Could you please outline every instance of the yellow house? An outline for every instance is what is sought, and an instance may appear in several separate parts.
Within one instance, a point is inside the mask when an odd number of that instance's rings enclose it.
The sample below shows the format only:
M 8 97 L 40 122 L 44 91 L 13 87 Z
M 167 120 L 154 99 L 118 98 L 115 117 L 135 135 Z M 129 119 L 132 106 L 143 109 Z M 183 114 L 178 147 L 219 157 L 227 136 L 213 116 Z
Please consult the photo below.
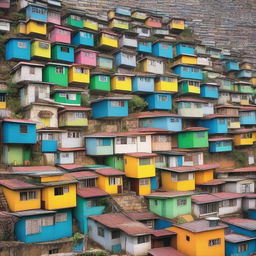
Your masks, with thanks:
M 198 170 L 198 168 L 186 166 L 182 166 L 180 167 L 170 167 L 166 168 L 162 167 L 161 170 L 162 189 L 166 190 L 167 191 L 188 191 L 195 190 L 195 174 L 194 172 Z
M 7 88 L 7 84 L 4 83 L 0 83 L 0 109 L 6 109 L 6 100 Z
M 114 50 L 112 49 L 118 48 L 118 35 L 112 32 L 108 31 L 102 31 L 97 35 L 96 36 L 96 44 L 99 49 L 110 50 Z
M 170 75 L 166 74 L 167 75 L 159 75 L 155 80 L 155 91 L 158 92 L 178 92 L 178 81 L 177 76 L 169 74 Z
M 235 146 L 252 145 L 256 140 L 256 128 L 251 128 L 253 129 L 237 129 L 231 132 L 233 134 L 233 138 L 234 144 Z
M 129 21 L 128 21 L 124 19 L 116 18 L 111 18 L 113 19 L 109 20 L 109 27 L 110 29 L 123 30 L 128 30 L 129 28 Z
M 151 179 L 149 178 L 138 178 L 140 179 L 134 178 L 129 178 L 130 188 L 130 190 L 136 192 L 137 195 L 140 196 L 144 196 L 150 194 L 152 192 L 151 189 Z
M 175 65 L 183 64 L 196 65 L 197 63 L 197 57 L 194 55 L 180 54 L 182 55 L 177 56 L 172 64 L 172 66 L 177 66 Z
M 190 80 L 183 79 L 181 80 L 179 80 L 179 89 L 182 94 L 192 93 L 195 94 L 200 94 L 200 81 L 198 80 L 194 80 L 188 79 Z
M 35 58 L 37 57 L 45 59 L 50 59 L 51 57 L 51 42 L 49 41 L 38 39 L 33 39 L 31 43 L 31 58 Z
M 98 26 L 98 22 L 86 17 L 85 19 L 84 17 L 83 24 L 84 28 L 90 29 L 96 31 L 98 31 L 99 27 Z
M 69 84 L 78 84 L 85 85 L 90 83 L 90 69 L 84 65 L 74 64 L 69 68 L 68 77 Z
M 185 21 L 184 19 L 176 18 L 172 18 L 169 22 L 169 29 L 175 31 L 181 31 L 185 29 Z
M 21 211 L 39 209 L 41 208 L 41 186 L 34 185 L 21 180 L 15 179 L 11 179 L 7 180 L 0 180 L 0 189 L 3 193 L 6 199 L 9 209 L 14 212 Z
M 249 79 L 250 83 L 252 83 L 253 86 L 256 86 L 256 77 L 251 78 L 250 81 Z
M 20 34 L 26 34 L 26 21 L 19 21 L 17 28 L 17 33 Z
M 249 95 L 247 94 L 241 94 L 240 97 L 240 105 L 249 105 L 250 104 Z
M 219 224 L 217 218 L 210 218 L 207 220 L 202 220 L 194 221 L 178 225 L 176 224 L 172 227 L 166 229 L 177 233 L 176 246 L 177 250 L 184 254 L 188 256 L 225 256 L 225 243 L 224 230 L 228 226 L 224 224 Z
M 132 91 L 132 75 L 125 74 L 121 74 L 117 73 L 118 74 L 113 75 L 111 79 L 111 90 L 114 91 L 128 91 L 128 92 Z
M 135 178 L 146 178 L 153 177 L 156 175 L 155 164 L 155 160 L 156 154 L 150 153 L 132 153 L 124 155 L 124 168 L 126 177 Z
M 214 179 L 214 172 L 218 166 L 219 165 L 211 164 L 204 164 L 206 165 L 201 165 L 197 166 L 195 166 L 201 170 L 197 172 L 195 174 L 195 184 L 198 185 L 203 184 Z
M 42 35 L 46 35 L 47 33 L 47 27 L 46 23 L 38 21 L 32 20 L 28 20 L 26 23 L 26 34 L 28 35 L 35 34 Z
M 116 169 L 112 168 L 103 168 L 99 169 L 96 169 L 95 172 L 99 175 L 98 180 L 98 187 L 106 192 L 110 194 L 115 194 L 124 192 L 123 191 L 123 176 L 126 175 L 122 172 Z

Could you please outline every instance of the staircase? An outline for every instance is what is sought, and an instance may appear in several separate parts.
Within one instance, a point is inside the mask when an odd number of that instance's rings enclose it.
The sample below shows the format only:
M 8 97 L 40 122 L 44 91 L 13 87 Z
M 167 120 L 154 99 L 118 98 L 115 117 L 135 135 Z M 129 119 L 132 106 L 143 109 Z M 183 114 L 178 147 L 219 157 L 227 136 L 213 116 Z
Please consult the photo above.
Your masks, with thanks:
M 4 211 L 9 212 L 9 208 L 5 197 L 1 189 L 0 191 L 0 211 Z

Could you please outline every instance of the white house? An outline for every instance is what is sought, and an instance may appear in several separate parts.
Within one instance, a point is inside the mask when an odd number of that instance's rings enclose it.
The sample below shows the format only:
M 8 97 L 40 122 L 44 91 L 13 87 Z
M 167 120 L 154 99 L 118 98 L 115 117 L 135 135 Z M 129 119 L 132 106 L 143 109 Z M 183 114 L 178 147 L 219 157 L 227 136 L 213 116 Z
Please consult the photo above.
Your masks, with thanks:
M 250 179 L 243 178 L 239 178 L 233 177 L 235 178 L 228 178 L 223 180 L 226 182 L 223 186 L 223 191 L 226 192 L 243 193 L 254 193 L 255 189 L 255 184 L 254 180 Z
M 211 102 L 206 102 L 208 103 L 204 103 L 203 106 L 203 116 L 214 114 L 214 104 Z
M 231 100 L 231 96 L 229 92 L 221 91 L 219 93 L 218 104 L 225 104 L 230 102 Z
M 204 161 L 203 152 L 192 151 L 188 151 L 188 153 L 187 151 L 183 158 L 183 165 L 186 166 L 203 165 L 204 163 Z
M 83 147 L 84 145 L 84 140 L 82 136 L 82 132 L 79 130 L 69 130 L 62 133 L 60 139 L 60 147 L 65 148 L 74 148 Z
M 251 193 L 249 194 L 245 194 L 244 196 L 242 206 L 243 204 L 243 210 L 246 211 L 250 209 L 256 209 L 256 193 Z
M 9 32 L 10 31 L 10 27 L 11 21 L 9 20 L 4 19 L 0 19 L 0 31 L 3 32 Z
M 64 148 L 60 148 L 58 152 L 57 153 L 56 163 L 60 165 L 67 164 L 73 164 L 75 163 L 75 159 L 74 152 L 69 149 Z
M 164 64 L 163 60 L 157 58 L 151 57 L 145 57 L 139 61 L 142 67 L 142 71 L 144 72 L 156 74 L 164 74 Z
M 137 34 L 138 32 L 138 36 L 145 37 L 150 37 L 151 35 L 151 28 L 147 26 L 143 25 L 136 25 L 136 27 L 135 25 L 133 29 Z
M 119 42 L 119 46 L 122 47 L 137 48 L 138 42 L 136 38 L 134 37 L 138 34 L 135 32 L 124 32 L 124 34 L 120 37 Z
M 25 62 L 19 62 L 18 64 L 13 67 L 11 72 L 12 76 L 12 82 L 14 83 L 18 83 L 24 81 L 35 81 L 42 82 L 42 72 L 44 65 L 40 64 L 31 63 Z
M 208 66 L 212 66 L 212 62 L 211 62 L 210 58 L 202 55 L 203 56 L 198 55 L 200 56 L 197 56 L 197 65 Z

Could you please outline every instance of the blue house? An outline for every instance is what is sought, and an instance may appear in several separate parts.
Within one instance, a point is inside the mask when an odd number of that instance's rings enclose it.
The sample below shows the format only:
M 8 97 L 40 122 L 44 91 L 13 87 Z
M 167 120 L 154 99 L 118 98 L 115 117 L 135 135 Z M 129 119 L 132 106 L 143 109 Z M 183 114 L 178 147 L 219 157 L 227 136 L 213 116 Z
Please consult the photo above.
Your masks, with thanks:
M 147 127 L 154 128 L 159 128 L 171 131 L 181 131 L 182 129 L 182 119 L 179 115 L 170 113 L 159 113 L 156 112 L 152 113 L 142 113 L 138 116 L 139 122 L 139 127 L 143 128 Z
M 250 69 L 241 69 L 237 74 L 237 78 L 252 78 L 253 74 L 253 71 Z
M 209 141 L 209 151 L 213 153 L 220 152 L 225 152 L 232 151 L 232 145 L 233 139 L 231 138 L 223 137 L 219 137 L 217 138 L 211 138 L 207 141 Z
M 239 112 L 240 120 L 240 124 L 243 125 L 256 125 L 256 108 L 254 107 L 240 107 Z
M 26 18 L 28 19 L 32 19 L 40 21 L 47 22 L 48 18 L 47 8 L 39 5 L 33 4 L 29 4 L 26 8 L 25 10 L 26 14 Z
M 152 51 L 154 56 L 159 57 L 163 57 L 169 59 L 173 58 L 173 47 L 171 43 L 168 41 L 160 40 L 156 42 L 153 45 Z
M 239 69 L 239 61 L 228 59 L 227 60 L 223 60 L 223 62 L 224 68 L 226 72 L 233 71 L 238 71 Z
M 74 63 L 74 47 L 69 44 L 57 43 L 53 43 L 51 49 L 51 51 L 52 59 L 56 61 L 61 61 L 65 62 Z
M 128 115 L 128 100 L 132 98 L 128 97 L 109 97 L 107 98 L 99 98 L 91 101 L 92 114 L 92 118 L 94 119 L 105 118 L 114 118 L 127 117 Z
M 115 10 L 116 14 L 127 16 L 131 16 L 131 11 L 129 7 L 128 7 L 119 6 L 118 8 L 117 6 Z
M 5 60 L 29 60 L 31 59 L 31 55 L 30 51 L 31 47 L 31 43 L 30 39 L 22 38 L 11 38 L 7 40 L 5 44 Z
M 195 50 L 194 45 L 193 43 L 185 42 L 180 42 L 176 44 L 174 50 L 175 48 L 175 52 L 176 54 L 174 55 L 178 56 L 184 54 L 191 55 L 195 55 Z
M 137 51 L 139 52 L 148 53 L 152 53 L 152 42 L 148 40 L 143 38 L 144 39 L 138 38 L 138 42 Z
M 178 75 L 182 78 L 193 79 L 202 80 L 203 78 L 203 76 L 202 69 L 199 67 L 187 65 L 180 64 L 173 67 L 173 69 L 174 73 Z
M 15 235 L 17 240 L 22 242 L 29 243 L 47 242 L 70 237 L 72 236 L 72 215 L 71 210 L 50 211 L 44 210 L 38 209 L 40 210 L 32 210 L 12 213 L 20 219 L 15 225 Z
M 88 216 L 94 215 L 98 215 L 103 214 L 105 207 L 100 201 L 105 197 L 109 195 L 104 191 L 98 188 L 93 187 L 91 188 L 81 188 L 77 190 L 77 206 L 74 210 L 74 216 L 78 222 L 79 227 L 81 232 L 84 234 L 88 234 Z
M 136 52 L 134 51 L 120 49 L 114 53 L 115 59 L 115 65 L 118 67 L 131 68 L 135 68 L 136 66 Z
M 172 95 L 167 93 L 155 93 L 153 94 L 147 95 L 146 94 L 145 99 L 148 104 L 147 108 L 150 110 L 171 110 L 172 108 Z
M 71 41 L 73 45 L 80 46 L 85 46 L 94 47 L 94 33 L 90 32 L 86 30 L 80 30 L 76 32 L 72 35 L 72 37 Z
M 256 250 L 256 238 L 254 238 L 240 234 L 232 233 L 233 234 L 229 234 L 225 235 L 225 256 L 234 256 L 232 255 L 240 256 L 244 256 L 253 255 L 253 254 Z
M 200 127 L 204 127 L 209 128 L 208 133 L 211 134 L 223 134 L 228 133 L 228 125 L 227 116 L 215 114 L 210 115 L 206 116 L 205 116 L 203 120 L 199 120 L 198 122 L 198 126 Z
M 141 74 L 136 74 L 132 79 L 132 91 L 136 93 L 150 93 L 154 92 L 154 80 L 155 76 L 151 74 L 143 73 L 139 73 Z
M 218 87 L 219 87 L 217 83 L 204 83 L 200 85 L 200 97 L 208 98 L 213 99 L 218 99 L 219 95 L 218 91 Z

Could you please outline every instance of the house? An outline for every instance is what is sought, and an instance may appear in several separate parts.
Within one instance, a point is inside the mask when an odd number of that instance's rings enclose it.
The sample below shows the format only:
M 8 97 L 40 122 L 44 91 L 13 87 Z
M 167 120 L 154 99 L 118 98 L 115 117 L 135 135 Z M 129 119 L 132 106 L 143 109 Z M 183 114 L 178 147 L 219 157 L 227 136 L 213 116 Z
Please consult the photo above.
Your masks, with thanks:
M 214 178 L 214 173 L 219 166 L 218 164 L 203 164 L 194 166 L 200 170 L 195 173 L 195 181 L 196 185 L 200 185 L 213 180 Z
M 89 231 L 89 238 L 101 245 L 105 249 L 114 253 L 118 253 L 122 250 L 129 254 L 134 255 L 144 255 L 151 247 L 151 233 L 154 231 L 141 223 L 133 220 L 129 218 L 125 215 L 121 213 L 110 213 L 96 216 L 90 216 L 88 221 Z
M 111 70 L 113 67 L 113 57 L 112 55 L 102 54 L 101 53 L 97 55 L 97 67 L 103 69 Z
M 74 210 L 74 216 L 78 222 L 79 227 L 80 231 L 84 234 L 88 234 L 88 217 L 92 215 L 102 215 L 105 208 L 104 201 L 108 195 L 105 191 L 96 187 L 86 187 L 84 188 L 79 188 L 77 191 L 77 206 Z
M 146 195 L 146 197 L 149 201 L 149 207 L 150 211 L 158 215 L 166 218 L 171 219 L 184 215 L 191 214 L 191 193 L 189 192 L 182 192 L 177 191 L 173 192 L 155 192 L 148 195 Z
M 25 22 L 26 29 L 26 33 L 24 34 L 31 36 L 45 37 L 47 34 L 47 29 L 46 22 L 43 22 L 35 20 L 30 19 Z
M 90 83 L 89 88 L 91 92 L 95 92 L 106 93 L 110 91 L 111 89 L 110 74 L 106 72 L 102 71 L 92 71 L 91 74 L 90 79 Z
M 242 93 L 248 93 L 252 94 L 253 92 L 253 88 L 251 83 L 246 82 L 242 81 L 237 81 L 239 82 L 235 82 L 234 85 L 234 91 Z
M 211 180 L 207 182 L 197 185 L 197 189 L 199 189 L 199 191 L 203 191 L 209 193 L 213 193 L 222 192 L 222 187 L 224 183 L 225 185 L 225 181 L 221 179 L 215 179 Z
M 208 147 L 208 128 L 200 127 L 189 127 L 183 130 L 178 133 L 178 148 L 195 148 Z
M 134 51 L 123 49 L 121 48 L 115 52 L 114 53 L 115 60 L 115 64 L 117 67 L 130 68 L 136 68 L 136 52 Z
M 46 82 L 55 84 L 61 86 L 67 87 L 68 85 L 68 70 L 69 66 L 70 65 L 57 63 L 47 62 L 43 70 L 43 82 Z
M 128 30 L 129 28 L 130 23 L 129 22 L 129 18 L 123 17 L 121 18 L 116 16 L 110 19 L 109 20 L 109 28 L 116 31 L 124 30 Z
M 85 151 L 84 147 L 70 147 L 66 148 L 58 148 L 58 149 L 55 160 L 55 164 L 60 165 L 67 165 L 80 164 L 84 162 L 85 160 Z
M 0 181 L 0 188 L 3 193 L 3 194 L 6 199 L 8 206 L 8 207 L 12 212 L 16 212 L 30 210 L 40 209 L 41 207 L 41 186 L 29 183 L 21 180 L 15 179 L 3 179 L 1 180 Z
M 195 94 L 199 95 L 201 91 L 200 84 L 200 80 L 191 80 L 181 79 L 183 80 L 179 80 L 179 90 L 180 94 Z
M 31 52 L 30 54 L 31 50 L 30 51 L 31 44 L 30 39 L 14 37 L 10 38 L 5 42 L 5 60 L 30 60 Z
M 188 256 L 205 256 L 206 251 L 209 255 L 213 255 L 224 256 L 225 254 L 225 238 L 224 229 L 227 228 L 227 225 L 219 223 L 217 219 L 207 219 L 205 220 L 199 220 L 186 223 L 182 224 L 174 224 L 174 226 L 167 229 L 168 230 L 177 233 L 176 247 L 179 252 L 183 253 Z
M 86 65 L 91 67 L 95 67 L 97 62 L 97 52 L 92 50 L 80 48 L 77 48 L 75 52 L 75 63 L 83 65 Z
M 150 37 L 151 35 L 151 28 L 149 26 L 141 25 L 143 24 L 139 24 L 134 26 L 133 27 L 133 31 L 137 33 L 139 35 L 137 36 L 144 37 Z
M 231 101 L 231 93 L 226 91 L 222 91 L 220 88 L 219 93 L 218 104 L 229 104 Z M 238 99 L 239 101 L 241 100 L 239 99 Z
M 157 248 L 154 248 L 148 251 L 148 255 L 151 256 L 159 256 L 163 255 L 168 256 L 185 256 L 185 255 L 181 253 L 172 247 L 161 247 Z
M 130 31 L 123 31 L 123 32 L 119 39 L 119 45 L 121 48 L 124 47 L 134 49 L 136 49 L 138 45 L 137 35 L 139 34 L 133 31 L 129 30 Z
M 48 7 L 48 16 L 47 23 L 51 24 L 60 25 L 61 25 L 61 15 L 60 11 L 57 10 L 53 8 L 52 9 Z
M 187 98 L 180 98 L 176 99 L 176 101 L 178 104 L 178 114 L 182 116 L 182 117 L 195 118 L 199 118 L 204 116 L 204 108 L 207 103 L 208 103 L 207 101 L 196 98 L 191 98 L 185 97 Z M 213 105 L 212 108 L 213 110 Z
M 44 65 L 42 64 L 37 64 L 25 62 L 20 62 L 14 66 L 11 71 L 12 77 L 12 82 L 14 83 L 18 83 L 26 81 L 29 81 L 42 82 L 42 72 Z
M 98 180 L 98 187 L 106 192 L 110 194 L 115 194 L 124 192 L 123 191 L 123 176 L 125 175 L 124 172 L 118 170 L 113 168 L 97 168 L 99 169 L 95 169 L 96 175 L 97 173 L 99 177 Z
M 10 31 L 10 27 L 11 21 L 9 20 L 4 19 L 0 19 L 0 31 L 3 32 L 9 32 Z
M 142 128 L 150 127 L 151 128 L 159 128 L 164 129 L 170 131 L 181 131 L 182 129 L 182 120 L 181 116 L 177 115 L 178 114 L 167 113 L 153 112 L 155 113 L 147 112 L 143 112 L 139 114 L 137 118 L 139 119 L 139 127 Z
M 164 63 L 162 59 L 146 56 L 148 57 L 142 58 L 144 59 L 139 60 L 139 63 L 141 67 L 141 71 L 155 74 L 164 74 Z
M 137 51 L 139 52 L 151 54 L 152 52 L 152 41 L 149 39 L 145 37 L 141 38 L 142 37 L 138 37 L 138 42 Z
M 155 93 L 148 95 L 147 95 L 144 97 L 147 103 L 148 103 L 147 108 L 150 110 L 171 110 L 172 108 L 172 95 L 167 93 L 162 93 L 158 92 L 160 93 Z
M 69 44 L 59 43 L 55 42 L 57 43 L 52 43 L 51 48 L 51 53 L 53 61 L 58 61 L 66 63 L 73 63 L 75 58 L 74 57 L 74 46 L 72 46 Z
M 248 106 L 249 107 L 244 106 L 239 108 L 239 116 L 240 124 L 243 125 L 256 125 L 256 108 Z
M 173 66 L 185 64 L 183 65 L 197 65 L 197 56 L 195 55 L 181 54 L 177 56 L 176 56 L 172 65 Z
M 78 28 L 82 28 L 84 27 L 83 20 L 82 16 L 78 13 L 73 12 L 75 13 L 68 12 L 67 14 L 66 12 L 66 14 L 62 16 L 62 22 L 64 26 L 69 26 Z
M 212 79 L 217 79 L 223 76 L 222 75 L 217 69 L 215 69 L 211 68 L 213 67 L 207 67 L 203 68 L 203 81 L 208 81 Z
M 226 234 L 225 237 L 225 255 L 228 256 L 235 255 L 233 254 L 240 256 L 244 255 L 248 255 L 252 254 L 256 251 L 256 247 L 255 245 L 256 243 L 255 238 L 239 234 L 235 233 L 231 233 L 233 234 Z
M 195 46 L 193 42 L 185 41 L 181 41 L 177 43 L 176 43 L 174 48 L 174 52 L 175 54 L 173 55 L 178 56 L 183 54 L 190 55 L 195 55 Z
M 167 27 L 163 27 L 161 28 L 152 28 L 151 31 L 153 36 L 160 37 L 168 36 L 169 34 L 169 29 Z
M 219 105 L 215 106 L 216 114 L 226 115 L 228 118 L 227 117 L 228 124 L 228 128 L 231 129 L 235 129 L 240 128 L 239 115 L 239 111 L 238 111 L 240 107 L 238 106 L 236 106 L 228 104 L 226 105 Z
M 179 64 L 173 67 L 173 69 L 174 73 L 178 75 L 182 78 L 187 79 L 191 79 L 202 80 L 203 78 L 202 69 L 200 67 L 192 65 Z
M 128 115 L 128 100 L 131 98 L 127 96 L 125 97 L 111 97 L 99 98 L 91 101 L 92 114 L 92 118 L 94 119 L 103 118 L 114 118 L 127 117 Z
M 237 93 L 236 97 L 237 101 L 233 101 L 233 96 L 235 96 L 235 94 L 231 94 L 231 98 L 232 102 L 237 102 L 241 104 L 239 105 L 249 105 L 250 103 L 251 100 L 252 102 L 252 97 L 251 97 L 252 95 L 248 93 Z M 239 100 L 240 98 L 240 102 Z
M 206 46 L 206 54 L 209 54 L 211 58 L 216 59 L 221 59 L 222 51 L 221 49 L 216 48 L 208 46 L 207 48 Z
M 102 30 L 102 31 L 98 33 L 95 37 L 96 41 L 96 47 L 97 45 L 98 49 L 105 50 L 112 50 L 118 48 L 119 44 L 119 36 L 116 34 L 112 32 L 106 30 Z
M 33 39 L 31 42 L 31 59 L 35 59 L 44 60 L 51 59 L 51 42 L 46 40 L 37 39 Z
M 198 54 L 204 54 L 205 56 L 206 52 L 206 48 L 207 46 L 199 43 L 195 45 L 195 53 Z
M 84 141 L 82 136 L 82 132 L 84 132 L 80 130 L 75 128 L 68 128 L 68 130 L 60 130 L 64 132 L 62 132 L 59 140 L 59 144 L 61 148 L 79 148 L 84 147 Z
M 75 88 L 63 88 L 59 87 L 61 88 L 54 88 L 52 91 L 52 97 L 55 103 L 57 103 L 63 105 L 67 105 L 80 106 L 81 104 L 81 94 L 83 91 L 83 89 Z
M 169 40 L 164 40 L 162 39 L 155 42 L 154 43 L 152 47 L 152 51 L 153 55 L 157 57 L 161 57 L 169 59 L 172 59 L 173 57 L 173 47 Z
M 208 82 L 210 83 L 204 83 L 200 85 L 200 97 L 208 98 L 213 99 L 218 99 L 219 95 L 218 89 L 219 87 L 220 86 L 216 83 Z
M 244 129 L 236 129 L 230 132 L 233 136 L 234 144 L 236 146 L 253 145 L 253 144 L 255 141 L 255 137 L 256 129 L 254 128 L 248 129 L 242 128 Z
M 239 61 L 234 59 L 224 59 L 222 60 L 224 68 L 226 72 L 234 71 L 238 71 L 239 69 Z
M 47 8 L 44 6 L 37 4 L 28 4 L 25 9 L 26 17 L 28 19 L 33 19 L 38 21 L 47 22 L 47 17 L 48 13 L 47 12 Z
M 68 238 L 72 236 L 72 215 L 71 210 L 50 211 L 38 209 L 39 210 L 19 211 L 12 214 L 20 219 L 18 221 L 15 225 L 15 235 L 17 240 L 26 243 L 36 243 L 53 241 L 64 238 Z
M 201 148 L 196 148 L 192 149 L 177 149 L 175 152 L 177 156 L 177 151 L 178 151 L 179 154 L 182 155 L 181 153 L 183 153 L 182 165 L 187 166 L 199 166 L 204 165 L 204 154 Z
M 256 197 L 256 193 L 248 193 L 244 194 L 244 195 L 242 204 L 244 206 L 242 207 L 243 211 L 245 211 L 249 219 L 256 219 L 255 216 L 255 205 Z
M 166 167 L 175 167 L 182 166 L 183 164 L 184 157 L 185 153 L 181 152 L 167 151 L 157 151 L 156 153 L 158 154 L 155 161 L 156 162 L 156 166 L 157 168 Z M 166 150 L 170 150 L 170 147 L 169 149 Z
M 154 91 L 154 77 L 156 77 L 152 74 L 145 73 L 139 72 L 138 71 L 132 79 L 132 91 L 135 93 L 153 93 Z
M 123 156 L 121 155 L 110 155 L 105 158 L 105 163 L 106 165 L 119 170 L 122 171 L 124 171 L 124 163 Z
M 214 114 L 212 115 L 208 115 L 203 117 L 203 119 L 198 121 L 198 124 L 199 126 L 208 128 L 208 134 L 224 134 L 228 133 L 228 125 L 227 116 L 218 114 Z
M 135 10 L 131 12 L 131 17 L 136 20 L 145 20 L 147 18 L 148 14 L 148 13 L 143 10 Z
M 232 151 L 233 138 L 223 137 L 213 137 L 215 138 L 210 138 L 208 139 L 209 143 L 209 151 L 212 153 L 223 152 L 227 152 Z
M 14 119 L 4 118 L 2 121 L 2 133 L 3 151 L 2 160 L 5 164 L 20 165 L 24 164 L 29 163 L 31 156 L 31 146 L 36 143 L 36 122 L 30 120 Z
M 168 26 L 171 32 L 179 34 L 180 33 L 185 29 L 185 20 L 181 18 L 173 18 L 169 21 Z
M 6 109 L 6 102 L 7 98 L 6 100 L 7 90 L 7 84 L 0 82 L 0 109 Z
M 253 70 L 244 68 L 245 69 L 240 69 L 238 73 L 237 74 L 237 78 L 252 78 L 253 74 Z
M 197 65 L 199 65 L 203 67 L 212 67 L 212 65 L 213 65 L 210 57 L 208 56 L 210 55 L 204 54 L 197 54 Z
M 169 92 L 174 93 L 178 92 L 178 80 L 176 75 L 170 73 L 166 73 L 163 75 L 158 75 L 155 80 L 155 91 L 158 92 Z
M 74 45 L 79 46 L 94 47 L 94 33 L 89 30 L 81 29 L 72 34 L 72 38 L 71 43 Z
M 151 15 L 149 16 L 145 19 L 145 25 L 153 28 L 161 28 L 162 26 L 162 16 Z
M 218 78 L 217 81 L 220 85 L 220 89 L 224 91 L 233 91 L 234 89 L 234 85 L 235 81 L 233 79 L 226 77 L 220 77 L 222 78 Z
M 98 18 L 86 16 L 83 19 L 83 24 L 84 28 L 94 31 L 98 31 L 100 23 L 99 20 L 96 19 Z
M 63 109 L 59 111 L 59 127 L 84 127 L 88 126 L 88 120 L 87 116 L 89 111 L 92 109 L 78 106 L 68 106 Z
M 241 177 L 236 178 L 229 177 L 231 178 L 227 178 L 223 179 L 226 183 L 223 186 L 223 192 L 244 193 L 254 193 L 255 189 L 255 187 L 254 180 Z
M 68 75 L 69 85 L 75 85 L 79 86 L 84 87 L 88 84 L 90 83 L 90 69 L 85 65 L 78 64 L 74 64 L 69 67 L 69 71 Z
M 73 30 L 69 28 L 57 25 L 51 26 L 48 32 L 49 33 L 48 38 L 50 41 L 55 42 L 70 44 L 71 42 L 71 33 Z

